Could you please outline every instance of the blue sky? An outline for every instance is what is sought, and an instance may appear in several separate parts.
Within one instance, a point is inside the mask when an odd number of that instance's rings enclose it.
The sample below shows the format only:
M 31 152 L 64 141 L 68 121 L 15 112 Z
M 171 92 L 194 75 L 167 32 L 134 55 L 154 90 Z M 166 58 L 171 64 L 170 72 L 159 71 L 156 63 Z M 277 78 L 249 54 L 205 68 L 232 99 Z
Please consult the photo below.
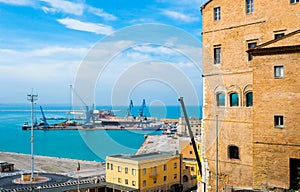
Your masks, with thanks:
M 206 0 L 183 0 L 179 1 L 167 0 L 136 0 L 130 1 L 118 0 L 112 1 L 96 0 L 80 0 L 76 1 L 58 0 L 0 0 L 0 88 L 1 92 L 0 103 L 25 103 L 27 93 L 33 88 L 39 95 L 39 103 L 70 103 L 70 92 L 69 85 L 74 83 L 82 62 L 91 49 L 102 39 L 121 29 L 131 26 L 152 23 L 166 24 L 183 30 L 201 41 L 201 17 L 200 6 L 204 4 Z M 122 63 L 123 67 L 108 65 L 100 76 L 95 89 L 95 101 L 97 105 L 110 105 L 112 96 L 112 87 L 118 87 L 116 83 L 128 69 L 132 67 L 132 63 L 150 63 L 150 58 L 158 61 L 162 60 L 170 62 L 187 77 L 196 90 L 197 94 L 201 97 L 201 76 L 188 60 L 181 56 L 175 56 L 161 46 L 153 45 L 130 47 L 114 58 L 110 63 Z M 130 96 L 139 103 L 142 98 L 146 98 L 151 102 L 168 104 L 177 104 L 176 87 L 172 90 L 168 84 L 157 81 L 152 82 L 147 80 L 131 87 Z M 143 72 L 142 67 L 140 71 L 134 71 L 139 74 Z M 186 86 L 179 83 L 176 86 Z

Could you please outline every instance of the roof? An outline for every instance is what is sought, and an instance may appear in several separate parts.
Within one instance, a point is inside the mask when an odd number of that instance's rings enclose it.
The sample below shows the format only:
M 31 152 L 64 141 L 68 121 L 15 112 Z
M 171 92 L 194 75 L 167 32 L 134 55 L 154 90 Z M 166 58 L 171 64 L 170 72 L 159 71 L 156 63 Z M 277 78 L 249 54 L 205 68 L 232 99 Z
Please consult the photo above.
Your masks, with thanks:
M 155 152 L 153 153 L 142 154 L 136 155 L 126 155 L 122 154 L 109 156 L 110 157 L 124 159 L 132 160 L 137 161 L 141 161 L 153 159 L 160 158 L 169 157 L 174 155 L 173 153 L 165 152 Z
M 0 167 L 13 166 L 14 166 L 14 164 L 5 162 L 1 162 L 0 165 Z
M 283 36 L 283 37 L 277 39 L 273 39 L 258 46 L 252 49 L 247 50 L 247 52 L 252 54 L 255 55 L 259 55 L 281 53 L 287 53 L 300 52 L 300 29 L 297 30 L 292 32 Z
M 213 0 L 208 0 L 206 3 L 201 6 L 201 9 L 204 9 L 205 8 L 207 4 L 208 4 Z

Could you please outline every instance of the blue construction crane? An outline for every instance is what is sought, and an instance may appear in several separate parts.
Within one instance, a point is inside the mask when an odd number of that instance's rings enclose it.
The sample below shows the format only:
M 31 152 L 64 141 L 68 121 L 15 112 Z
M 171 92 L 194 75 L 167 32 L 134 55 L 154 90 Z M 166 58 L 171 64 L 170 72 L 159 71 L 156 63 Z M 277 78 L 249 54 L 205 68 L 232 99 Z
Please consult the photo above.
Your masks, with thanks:
M 130 102 L 129 106 L 127 110 L 127 117 L 132 116 L 131 113 L 131 111 L 133 107 L 133 102 L 131 99 Z
M 144 111 L 146 107 L 146 103 L 144 98 L 141 106 L 140 105 L 139 113 L 139 117 L 144 117 L 145 116 Z
M 39 124 L 44 128 L 49 128 L 49 123 L 48 125 L 47 120 L 43 111 L 43 109 L 41 105 L 40 108 L 42 115 L 42 120 L 43 122 Z

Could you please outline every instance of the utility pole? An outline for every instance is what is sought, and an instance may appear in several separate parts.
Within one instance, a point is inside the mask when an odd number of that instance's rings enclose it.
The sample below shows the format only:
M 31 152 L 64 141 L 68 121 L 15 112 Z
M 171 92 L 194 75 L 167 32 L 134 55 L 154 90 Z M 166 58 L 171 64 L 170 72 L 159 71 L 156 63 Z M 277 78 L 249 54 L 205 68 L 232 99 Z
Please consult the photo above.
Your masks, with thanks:
M 34 166 L 34 102 L 38 100 L 38 96 L 37 94 L 33 94 L 33 89 L 31 93 L 32 94 L 27 94 L 27 100 L 31 102 L 31 181 L 35 181 Z
M 218 126 L 218 115 L 216 115 L 216 192 L 218 192 L 218 133 L 219 135 Z

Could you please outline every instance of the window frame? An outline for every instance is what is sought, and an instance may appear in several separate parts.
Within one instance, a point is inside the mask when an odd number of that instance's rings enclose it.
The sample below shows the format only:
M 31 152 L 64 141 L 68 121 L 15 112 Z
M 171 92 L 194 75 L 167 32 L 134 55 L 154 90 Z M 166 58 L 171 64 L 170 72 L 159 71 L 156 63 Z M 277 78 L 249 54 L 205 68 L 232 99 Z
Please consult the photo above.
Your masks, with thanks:
M 282 115 L 274 115 L 274 127 L 277 128 L 284 128 L 284 116 Z
M 248 42 L 248 50 L 255 48 L 257 46 L 257 42 Z M 253 59 L 253 55 L 250 53 L 248 53 L 248 61 L 252 61 Z
M 229 145 L 228 148 L 228 158 L 231 159 L 240 159 L 240 151 L 238 146 L 234 145 Z
M 275 79 L 279 79 L 284 78 L 284 66 L 282 65 L 278 65 L 274 66 L 274 77 Z M 280 74 L 278 76 L 278 72 L 277 69 L 281 69 L 283 70 L 280 70 Z
M 132 186 L 136 186 L 136 181 L 133 180 L 132 182 Z
M 214 21 L 218 21 L 221 20 L 221 7 L 220 6 L 218 7 L 214 7 L 213 11 L 214 17 Z
M 281 32 L 282 33 L 275 33 L 274 35 L 274 39 L 278 39 L 283 37 L 284 35 L 285 37 L 285 33 Z
M 213 53 L 214 51 L 214 64 L 217 65 L 221 64 L 222 55 L 221 50 L 222 52 L 221 47 L 222 46 L 214 46 Z
M 216 92 L 216 99 L 218 108 L 219 107 L 225 107 L 226 101 L 226 94 L 222 92 L 218 92 L 217 94 Z M 223 103 L 221 102 L 219 101 L 221 101 L 219 96 L 222 95 L 225 97 L 221 100 L 223 101 L 224 104 L 222 105 L 219 103 Z
M 246 14 L 250 14 L 254 12 L 254 0 L 248 0 L 244 1 L 246 2 Z
M 118 172 L 122 172 L 122 167 L 120 166 L 118 166 Z
M 253 107 L 253 93 L 252 91 L 249 91 L 245 93 L 245 106 L 248 107 Z M 251 98 L 251 105 L 247 105 L 249 104 L 248 95 L 251 94 L 252 95 Z
M 133 168 L 132 171 L 132 175 L 136 175 L 136 169 Z
M 290 4 L 295 4 L 300 2 L 299 0 L 290 0 Z
M 230 93 L 229 94 L 229 103 L 230 107 L 239 107 L 240 105 L 239 101 L 240 103 L 239 93 L 237 92 L 232 92 Z M 233 100 L 232 95 L 233 95 L 236 94 L 237 96 L 237 105 L 233 105 Z

